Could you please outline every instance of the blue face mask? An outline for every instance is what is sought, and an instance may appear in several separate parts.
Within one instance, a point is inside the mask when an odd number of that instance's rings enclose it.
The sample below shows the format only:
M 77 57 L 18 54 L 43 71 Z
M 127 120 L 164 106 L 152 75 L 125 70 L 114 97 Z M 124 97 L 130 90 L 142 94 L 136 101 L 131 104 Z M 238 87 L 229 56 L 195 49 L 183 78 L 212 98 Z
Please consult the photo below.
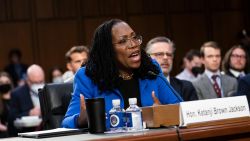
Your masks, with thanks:
M 38 90 L 43 88 L 44 87 L 44 83 L 39 83 L 41 84 L 32 84 L 30 88 L 32 92 L 35 92 L 33 93 L 38 94 Z

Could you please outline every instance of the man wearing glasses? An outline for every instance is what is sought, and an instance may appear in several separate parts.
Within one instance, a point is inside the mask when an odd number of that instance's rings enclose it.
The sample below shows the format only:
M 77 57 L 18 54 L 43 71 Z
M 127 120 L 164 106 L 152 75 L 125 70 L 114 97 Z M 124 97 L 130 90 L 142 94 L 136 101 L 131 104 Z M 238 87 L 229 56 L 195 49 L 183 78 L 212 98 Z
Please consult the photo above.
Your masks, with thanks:
M 173 64 L 174 54 L 175 49 L 174 44 L 171 40 L 165 37 L 157 37 L 152 39 L 147 43 L 146 50 L 147 54 L 148 54 L 154 59 L 158 62 L 161 68 L 163 73 L 170 84 L 180 95 L 183 99 L 184 101 L 197 100 L 198 98 L 196 94 L 195 88 L 193 86 L 191 82 L 184 80 L 180 80 L 174 77 L 170 77 L 170 73 L 172 69 Z
M 248 73 L 250 72 L 250 68 L 249 57 L 245 49 L 240 45 L 235 45 L 229 50 L 228 50 L 224 57 L 222 64 L 222 71 L 226 74 L 233 77 L 238 79 L 244 76 Z

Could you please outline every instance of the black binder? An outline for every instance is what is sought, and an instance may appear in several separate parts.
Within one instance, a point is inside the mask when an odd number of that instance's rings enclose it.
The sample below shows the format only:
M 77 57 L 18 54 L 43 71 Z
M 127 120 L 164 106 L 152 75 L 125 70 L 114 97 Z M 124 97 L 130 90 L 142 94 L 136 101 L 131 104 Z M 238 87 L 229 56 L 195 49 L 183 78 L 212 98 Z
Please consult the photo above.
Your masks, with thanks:
M 61 128 L 58 128 L 54 129 L 41 131 L 31 132 L 22 133 L 18 133 L 19 138 L 20 137 L 33 138 L 45 138 L 52 137 L 63 136 L 70 135 L 81 134 L 85 132 L 88 132 L 88 129 L 87 128 L 79 129 L 75 129 Z

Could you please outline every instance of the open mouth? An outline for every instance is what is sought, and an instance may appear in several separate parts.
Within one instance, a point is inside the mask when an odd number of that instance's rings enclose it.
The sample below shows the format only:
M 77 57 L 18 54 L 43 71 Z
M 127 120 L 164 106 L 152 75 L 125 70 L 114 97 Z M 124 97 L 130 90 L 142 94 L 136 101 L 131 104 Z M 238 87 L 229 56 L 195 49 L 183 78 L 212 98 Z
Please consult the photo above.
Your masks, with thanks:
M 161 67 L 164 68 L 168 68 L 169 66 L 169 64 L 161 64 Z
M 129 56 L 129 58 L 133 60 L 133 61 L 137 61 L 140 60 L 141 54 L 140 55 L 140 50 L 139 50 L 132 52 Z

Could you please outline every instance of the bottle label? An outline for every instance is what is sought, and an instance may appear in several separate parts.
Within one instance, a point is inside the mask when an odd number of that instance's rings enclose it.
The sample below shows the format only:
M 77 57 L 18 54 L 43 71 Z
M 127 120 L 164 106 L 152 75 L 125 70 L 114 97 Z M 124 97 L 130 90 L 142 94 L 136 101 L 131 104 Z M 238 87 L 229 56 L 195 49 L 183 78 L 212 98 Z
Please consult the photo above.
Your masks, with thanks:
M 127 121 L 127 127 L 133 127 L 132 117 L 132 113 L 126 113 Z
M 110 123 L 111 127 L 110 125 L 111 128 L 124 127 L 125 123 L 125 118 L 124 113 L 120 112 L 122 113 L 118 113 L 112 114 L 110 116 Z
M 137 130 L 143 129 L 142 128 L 142 119 L 141 112 L 134 112 L 132 113 L 128 113 L 126 114 L 127 118 L 127 127 L 131 127 Z

